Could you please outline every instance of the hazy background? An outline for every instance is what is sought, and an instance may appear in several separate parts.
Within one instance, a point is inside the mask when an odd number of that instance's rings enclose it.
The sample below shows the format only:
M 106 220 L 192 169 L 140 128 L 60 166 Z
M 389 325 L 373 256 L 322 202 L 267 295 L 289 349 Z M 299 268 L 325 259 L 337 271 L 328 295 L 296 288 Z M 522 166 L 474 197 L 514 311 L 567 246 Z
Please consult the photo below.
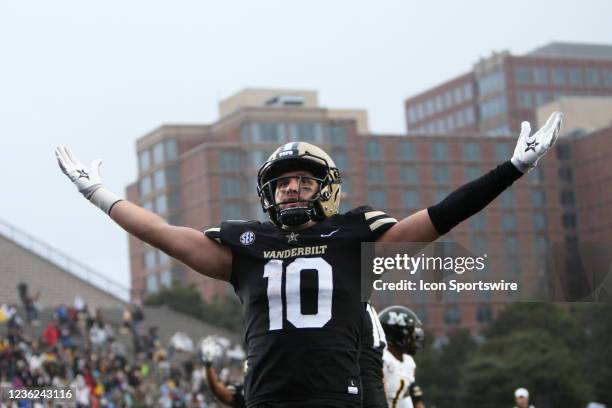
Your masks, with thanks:
M 612 43 L 612 1 L 426 1 L 241 1 L 108 1 L 103 2 L 61 1 L 0 2 L 0 217 L 124 284 L 130 283 L 126 234 L 80 196 L 57 167 L 52 150 L 58 144 L 68 144 L 85 163 L 104 157 L 103 180 L 110 189 L 123 195 L 125 186 L 136 179 L 135 139 L 164 123 L 208 123 L 217 119 L 217 102 L 245 87 L 276 87 L 316 89 L 323 107 L 368 109 L 371 129 L 377 133 L 402 133 L 405 128 L 402 103 L 406 97 L 467 71 L 477 59 L 505 49 L 519 55 L 551 41 Z

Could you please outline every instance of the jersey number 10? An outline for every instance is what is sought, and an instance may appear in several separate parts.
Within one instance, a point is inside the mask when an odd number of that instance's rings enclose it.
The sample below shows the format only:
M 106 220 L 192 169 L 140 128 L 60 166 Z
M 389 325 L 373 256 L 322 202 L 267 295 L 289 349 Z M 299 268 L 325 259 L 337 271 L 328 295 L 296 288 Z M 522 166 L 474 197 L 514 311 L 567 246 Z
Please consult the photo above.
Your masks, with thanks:
M 297 258 L 286 266 L 286 279 L 285 292 L 287 320 L 297 328 L 321 328 L 331 319 L 333 283 L 332 268 L 330 264 L 320 257 L 312 258 Z M 283 269 L 282 260 L 274 259 L 265 264 L 263 277 L 268 279 L 267 293 L 268 301 L 270 330 L 278 330 L 283 328 L 283 314 L 282 289 Z M 301 310 L 301 295 L 300 286 L 301 274 L 302 270 L 316 270 L 318 278 L 317 306 L 317 314 L 303 314 Z

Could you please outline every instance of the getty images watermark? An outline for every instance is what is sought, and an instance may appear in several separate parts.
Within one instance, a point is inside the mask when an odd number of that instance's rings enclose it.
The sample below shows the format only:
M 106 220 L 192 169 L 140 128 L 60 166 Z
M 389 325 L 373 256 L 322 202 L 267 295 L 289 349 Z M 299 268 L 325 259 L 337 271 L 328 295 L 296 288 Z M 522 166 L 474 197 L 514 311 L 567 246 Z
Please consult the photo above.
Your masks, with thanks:
M 413 243 L 389 244 L 363 243 L 361 255 L 362 300 L 375 300 L 378 295 L 388 301 L 392 298 L 398 301 L 440 302 L 465 300 L 506 302 L 525 301 L 612 301 L 612 244 L 566 245 L 562 244 L 523 250 L 519 247 L 508 248 L 492 246 L 490 251 L 480 253 L 455 243 L 439 242 L 434 244 Z

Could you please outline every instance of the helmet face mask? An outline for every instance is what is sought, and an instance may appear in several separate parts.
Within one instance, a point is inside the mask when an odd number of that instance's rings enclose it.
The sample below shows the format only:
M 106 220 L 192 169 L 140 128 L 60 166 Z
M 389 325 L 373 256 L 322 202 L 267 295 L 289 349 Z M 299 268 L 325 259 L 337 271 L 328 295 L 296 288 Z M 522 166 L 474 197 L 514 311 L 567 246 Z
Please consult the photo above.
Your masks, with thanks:
M 258 174 L 258 191 L 263 211 L 268 213 L 271 221 L 280 227 L 297 227 L 312 221 L 318 221 L 338 213 L 340 201 L 341 178 L 339 172 L 330 156 L 321 149 L 311 144 L 303 142 L 286 143 L 274 151 L 267 161 L 260 168 Z M 298 179 L 297 197 L 276 202 L 276 187 L 286 179 Z M 314 180 L 319 185 L 312 196 L 304 198 L 307 188 L 302 187 L 311 185 Z M 304 205 L 290 205 L 296 202 Z M 307 171 L 310 175 L 302 174 Z

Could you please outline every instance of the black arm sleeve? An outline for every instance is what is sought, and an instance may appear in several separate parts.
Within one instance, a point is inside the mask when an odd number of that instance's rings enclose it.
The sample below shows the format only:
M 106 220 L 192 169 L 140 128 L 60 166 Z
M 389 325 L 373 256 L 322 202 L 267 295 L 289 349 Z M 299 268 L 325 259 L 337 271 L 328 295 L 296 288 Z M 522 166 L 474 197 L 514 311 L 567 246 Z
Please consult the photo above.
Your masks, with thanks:
M 506 161 L 484 175 L 462 186 L 450 194 L 439 203 L 428 208 L 428 214 L 435 228 L 440 235 L 444 235 L 461 222 L 475 214 L 484 208 L 515 181 L 523 175 L 510 161 Z

